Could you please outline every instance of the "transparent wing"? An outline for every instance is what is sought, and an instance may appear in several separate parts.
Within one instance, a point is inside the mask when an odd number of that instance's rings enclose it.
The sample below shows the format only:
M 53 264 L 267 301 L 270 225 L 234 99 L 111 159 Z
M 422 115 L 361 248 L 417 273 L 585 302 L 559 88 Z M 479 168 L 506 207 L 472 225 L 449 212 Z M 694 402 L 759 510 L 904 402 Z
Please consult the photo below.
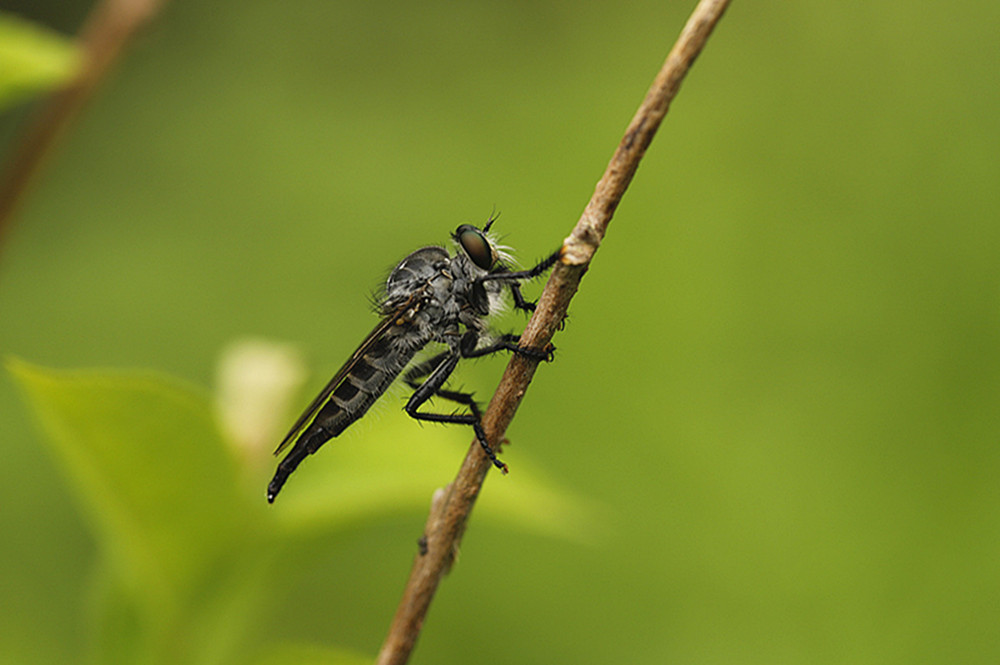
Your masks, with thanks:
M 409 306 L 409 302 L 396 312 L 384 318 L 374 330 L 369 334 L 358 348 L 299 417 L 274 452 L 274 455 L 279 455 L 306 428 L 329 399 L 331 395 L 341 383 L 345 380 L 357 363 L 371 347 L 374 343 L 378 341 L 395 322 L 405 308 Z

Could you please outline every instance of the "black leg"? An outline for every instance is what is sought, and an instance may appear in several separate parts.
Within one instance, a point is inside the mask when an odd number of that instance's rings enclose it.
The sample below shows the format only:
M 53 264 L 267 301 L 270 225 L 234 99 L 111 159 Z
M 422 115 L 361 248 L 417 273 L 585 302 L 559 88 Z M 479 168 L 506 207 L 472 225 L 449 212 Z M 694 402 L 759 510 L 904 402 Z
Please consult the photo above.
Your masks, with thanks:
M 419 380 L 427 376 L 439 366 L 453 352 L 445 351 L 413 366 L 405 373 L 403 378 L 405 382 L 416 390 L 420 384 Z
M 524 298 L 517 281 L 512 281 L 509 285 L 510 290 L 513 297 L 515 309 L 531 313 L 536 309 L 537 301 L 528 301 Z M 500 266 L 495 269 L 494 274 L 501 274 L 508 277 L 512 274 L 506 266 Z
M 520 290 L 519 284 L 511 283 L 510 288 L 514 301 L 514 307 L 517 309 L 528 312 L 532 312 L 536 309 L 537 301 L 529 301 L 525 300 Z
M 497 458 L 495 453 L 487 441 L 485 433 L 481 425 L 478 407 L 469 407 L 474 412 L 467 414 L 442 414 L 421 412 L 417 410 L 436 393 L 457 402 L 466 399 L 472 404 L 471 396 L 460 393 L 440 390 L 456 366 L 461 356 L 456 353 L 444 353 L 434 359 L 442 358 L 440 362 L 429 374 L 428 378 L 416 388 L 405 407 L 407 414 L 418 420 L 432 422 L 471 425 L 482 448 L 492 464 L 506 474 L 507 466 Z M 414 368 L 423 370 L 428 363 L 422 363 Z
M 501 266 L 490 273 L 478 279 L 478 283 L 498 280 L 507 281 L 514 301 L 514 307 L 520 311 L 533 312 L 538 304 L 534 301 L 527 301 L 521 293 L 518 281 L 533 279 L 551 268 L 561 255 L 561 250 L 547 257 L 529 270 L 519 271 L 511 271 L 505 266 Z
M 474 342 L 471 349 L 464 338 L 461 348 L 462 357 L 471 358 L 479 357 L 506 350 L 540 361 L 553 361 L 555 347 L 550 344 L 544 349 L 518 346 L 519 336 L 512 334 L 504 334 L 494 342 L 484 347 L 474 349 Z
M 492 272 L 478 279 L 477 281 L 508 280 L 514 281 L 529 280 L 534 278 L 540 275 L 552 267 L 559 258 L 561 254 L 560 250 L 547 257 L 530 269 L 522 271 L 516 271 L 510 272 L 505 270 Z
M 403 380 L 414 390 L 418 390 L 421 386 L 420 379 L 428 375 L 435 369 L 452 353 L 444 352 L 410 368 L 404 376 Z M 468 407 L 472 413 L 477 419 L 481 419 L 481 411 L 471 393 L 447 390 L 439 387 L 433 394 Z
M 530 312 L 534 312 L 537 305 L 537 301 L 529 301 L 525 300 L 520 290 L 520 286 L 516 283 L 510 283 L 510 289 L 513 296 L 515 309 Z M 568 314 L 563 317 L 558 326 L 558 330 L 564 330 Z

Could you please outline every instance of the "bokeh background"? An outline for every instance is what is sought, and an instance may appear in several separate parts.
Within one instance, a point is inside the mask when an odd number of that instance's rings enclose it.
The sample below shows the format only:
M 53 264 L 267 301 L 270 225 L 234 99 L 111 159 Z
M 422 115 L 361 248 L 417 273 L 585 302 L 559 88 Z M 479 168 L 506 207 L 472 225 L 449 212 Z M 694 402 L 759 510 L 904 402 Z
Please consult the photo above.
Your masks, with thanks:
M 999 4 L 992 2 L 751 3 L 735 0 L 688 78 L 613 221 L 557 342 L 558 361 L 542 367 L 510 431 L 509 478 L 489 477 L 484 493 L 516 479 L 519 461 L 543 470 L 552 482 L 596 506 L 592 539 L 550 536 L 474 517 L 458 565 L 439 592 L 414 657 L 414 663 L 996 663 L 1000 657 L 1000 176 Z M 248 335 L 296 344 L 314 373 L 299 398 L 303 404 L 370 329 L 367 295 L 397 260 L 419 245 L 444 242 L 453 227 L 501 212 L 497 227 L 525 265 L 556 248 L 575 222 L 631 116 L 693 6 L 693 2 L 297 2 L 176 0 L 140 39 L 66 138 L 0 248 L 0 351 L 49 367 L 154 368 L 210 389 L 221 349 Z M 14 381 L 1 378 L 0 663 L 76 662 L 87 653 L 90 597 L 102 550 Z M 404 583 L 426 510 L 416 506 L 344 529 L 296 560 L 301 571 L 272 595 L 255 631 L 258 640 L 339 646 L 375 655 Z M 91 3 L 62 0 L 5 1 L 6 8 L 73 35 Z M 378 446 L 380 429 L 405 421 L 400 394 L 365 431 L 336 445 Z M 502 372 L 503 360 L 483 360 L 464 369 L 459 382 L 487 396 Z M 2 115 L 3 137 L 12 137 L 28 106 Z M 335 463 L 325 450 L 300 471 Z

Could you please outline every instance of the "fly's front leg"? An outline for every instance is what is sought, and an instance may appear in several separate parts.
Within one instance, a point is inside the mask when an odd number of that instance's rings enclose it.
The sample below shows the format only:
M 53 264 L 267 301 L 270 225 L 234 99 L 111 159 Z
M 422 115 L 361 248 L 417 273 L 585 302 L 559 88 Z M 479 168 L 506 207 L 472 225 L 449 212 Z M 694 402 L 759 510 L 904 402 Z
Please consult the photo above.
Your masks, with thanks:
M 446 352 L 425 363 L 415 366 L 405 377 L 408 383 L 424 375 L 429 374 L 426 380 L 417 386 L 405 407 L 405 411 L 414 419 L 431 422 L 462 424 L 471 425 L 482 448 L 492 464 L 506 474 L 507 466 L 497 458 L 495 453 L 487 441 L 485 432 L 481 424 L 481 417 L 478 408 L 469 394 L 440 390 L 455 368 L 461 356 L 454 352 Z M 468 405 L 473 413 L 465 414 L 444 414 L 420 412 L 418 409 L 435 394 Z M 430 370 L 430 362 L 439 360 L 437 366 Z
M 514 307 L 517 309 L 528 312 L 534 312 L 537 305 L 537 301 L 529 301 L 525 300 L 517 283 L 510 284 L 510 288 L 514 301 Z
M 514 303 L 514 308 L 523 311 L 530 313 L 536 309 L 537 301 L 527 301 L 524 297 L 517 282 L 511 280 L 509 287 Z M 502 274 L 509 279 L 512 273 L 504 266 L 495 269 L 495 274 Z
M 518 271 L 509 271 L 505 270 L 492 272 L 480 277 L 478 281 L 508 280 L 519 281 L 533 279 L 542 274 L 551 268 L 559 258 L 561 254 L 561 249 L 550 255 L 528 270 Z
M 537 306 L 537 301 L 529 301 L 525 300 L 520 290 L 520 286 L 516 283 L 511 283 L 510 288 L 514 301 L 514 308 L 527 312 L 533 313 Z M 566 320 L 570 317 L 566 313 L 556 328 L 561 331 L 565 328 Z
M 514 301 L 514 308 L 528 312 L 534 312 L 538 301 L 527 301 L 522 295 L 518 282 L 520 281 L 534 279 L 551 268 L 560 257 L 561 250 L 555 252 L 530 269 L 522 271 L 510 271 L 503 267 L 480 278 L 479 282 L 499 280 L 507 281 Z

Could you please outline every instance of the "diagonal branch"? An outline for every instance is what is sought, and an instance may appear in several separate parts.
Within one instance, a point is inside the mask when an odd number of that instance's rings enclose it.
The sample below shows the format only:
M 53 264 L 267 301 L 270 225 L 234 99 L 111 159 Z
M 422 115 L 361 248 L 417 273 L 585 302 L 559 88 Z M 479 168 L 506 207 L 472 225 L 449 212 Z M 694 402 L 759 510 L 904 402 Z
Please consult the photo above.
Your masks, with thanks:
M 612 216 L 681 83 L 728 4 L 728 0 L 700 0 L 634 117 L 575 228 L 563 244 L 560 256 L 520 341 L 521 346 L 539 348 L 546 346 L 565 317 L 569 303 L 604 235 Z M 438 584 L 450 568 L 473 506 L 491 464 L 478 443 L 473 441 L 455 480 L 435 497 L 408 583 L 377 661 L 381 665 L 406 663 L 413 649 Z M 514 353 L 482 421 L 489 441 L 501 441 L 534 374 L 538 361 Z

